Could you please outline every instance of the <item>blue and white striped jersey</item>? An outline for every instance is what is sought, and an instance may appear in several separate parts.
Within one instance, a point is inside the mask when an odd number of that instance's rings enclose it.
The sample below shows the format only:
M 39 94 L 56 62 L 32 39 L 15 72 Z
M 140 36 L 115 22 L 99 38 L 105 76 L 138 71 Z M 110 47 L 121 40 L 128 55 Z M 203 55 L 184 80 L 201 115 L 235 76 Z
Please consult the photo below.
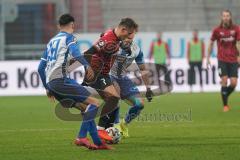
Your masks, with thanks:
M 131 53 L 126 52 L 125 50 L 121 49 L 118 52 L 116 58 L 112 67 L 111 70 L 110 74 L 115 77 L 122 77 L 126 75 L 127 73 L 127 68 L 135 61 L 138 65 L 143 64 L 144 64 L 144 57 L 143 53 L 138 45 L 134 42 L 131 45 Z
M 46 82 L 47 83 L 52 80 L 57 78 L 61 78 L 68 77 L 69 73 L 68 74 L 67 69 L 69 66 L 69 61 L 74 57 L 78 57 L 80 56 L 80 52 L 76 44 L 77 42 L 75 37 L 71 34 L 64 32 L 59 32 L 56 36 L 51 39 L 47 45 L 47 47 L 41 59 L 47 62 L 45 70 Z

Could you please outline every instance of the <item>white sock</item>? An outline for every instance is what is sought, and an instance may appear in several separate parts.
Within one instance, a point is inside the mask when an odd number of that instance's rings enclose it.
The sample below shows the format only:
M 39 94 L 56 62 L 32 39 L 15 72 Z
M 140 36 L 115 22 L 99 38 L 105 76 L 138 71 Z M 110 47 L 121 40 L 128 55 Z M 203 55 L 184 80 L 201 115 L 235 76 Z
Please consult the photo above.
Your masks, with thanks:
M 103 127 L 97 126 L 97 130 L 105 130 L 105 128 Z

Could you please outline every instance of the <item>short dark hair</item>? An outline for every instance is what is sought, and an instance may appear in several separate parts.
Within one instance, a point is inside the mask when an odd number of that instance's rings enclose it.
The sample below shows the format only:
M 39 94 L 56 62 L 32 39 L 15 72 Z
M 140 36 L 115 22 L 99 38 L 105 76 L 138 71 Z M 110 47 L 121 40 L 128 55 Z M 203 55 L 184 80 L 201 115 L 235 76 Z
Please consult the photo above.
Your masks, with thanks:
M 58 21 L 59 25 L 62 26 L 63 26 L 75 21 L 73 16 L 72 16 L 69 14 L 65 14 L 61 15 Z
M 120 24 L 119 22 L 119 26 L 123 26 L 127 28 L 128 29 L 135 29 L 137 32 L 138 28 L 138 24 L 131 18 L 127 18 L 129 17 L 121 19 Z

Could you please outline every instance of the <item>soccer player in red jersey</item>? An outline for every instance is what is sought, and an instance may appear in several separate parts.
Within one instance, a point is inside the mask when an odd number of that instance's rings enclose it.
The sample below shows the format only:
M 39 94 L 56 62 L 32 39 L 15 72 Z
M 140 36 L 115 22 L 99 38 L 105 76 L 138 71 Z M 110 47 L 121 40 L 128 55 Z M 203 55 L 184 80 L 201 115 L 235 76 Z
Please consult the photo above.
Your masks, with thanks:
M 109 140 L 107 133 L 104 129 L 105 124 L 111 117 L 107 116 L 107 114 L 113 111 L 117 105 L 120 98 L 119 94 L 116 90 L 109 75 L 110 70 L 116 57 L 116 53 L 121 45 L 122 40 L 133 37 L 135 33 L 138 29 L 138 26 L 134 20 L 130 18 L 123 18 L 116 28 L 107 31 L 101 35 L 101 36 L 95 44 L 87 50 L 84 54 L 90 62 L 91 66 L 95 72 L 95 79 L 86 79 L 85 77 L 84 83 L 88 85 L 97 90 L 100 95 L 104 100 L 106 102 L 103 108 L 101 113 L 101 117 L 99 121 L 99 136 L 103 139 Z
M 217 55 L 218 63 L 218 69 L 219 75 L 221 78 L 221 94 L 224 107 L 223 110 L 225 112 L 229 111 L 230 107 L 228 105 L 228 99 L 229 95 L 233 92 L 237 84 L 238 72 L 238 64 L 240 61 L 240 55 L 239 57 L 240 49 L 239 45 L 240 43 L 240 31 L 239 27 L 232 22 L 232 15 L 230 11 L 228 10 L 224 10 L 221 14 L 221 21 L 220 25 L 215 28 L 212 33 L 211 39 L 209 44 L 207 60 L 207 64 L 209 67 L 210 63 L 210 56 L 212 52 L 214 41 L 217 41 L 217 47 L 218 51 Z M 227 84 L 229 78 L 230 80 L 230 85 Z

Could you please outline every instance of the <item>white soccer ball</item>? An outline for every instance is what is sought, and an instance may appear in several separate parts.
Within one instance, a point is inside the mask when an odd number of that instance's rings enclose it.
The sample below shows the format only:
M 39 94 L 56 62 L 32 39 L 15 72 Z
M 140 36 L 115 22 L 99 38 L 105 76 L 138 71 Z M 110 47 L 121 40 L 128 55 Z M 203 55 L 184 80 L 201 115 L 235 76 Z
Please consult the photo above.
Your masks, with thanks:
M 119 143 L 121 139 L 121 133 L 120 132 L 117 128 L 113 127 L 109 127 L 111 128 L 107 128 L 106 130 L 109 136 L 112 137 L 112 141 L 108 142 L 110 141 L 106 142 L 110 144 L 115 144 Z

